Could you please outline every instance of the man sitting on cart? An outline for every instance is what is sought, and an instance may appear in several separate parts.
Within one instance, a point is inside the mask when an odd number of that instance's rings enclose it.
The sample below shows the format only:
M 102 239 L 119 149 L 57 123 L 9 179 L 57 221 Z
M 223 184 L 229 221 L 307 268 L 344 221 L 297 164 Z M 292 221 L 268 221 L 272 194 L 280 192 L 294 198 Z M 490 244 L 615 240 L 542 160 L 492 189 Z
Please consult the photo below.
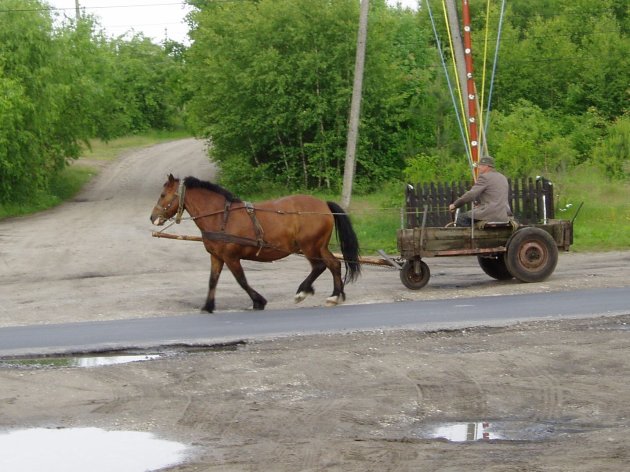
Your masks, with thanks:
M 449 205 L 449 210 L 453 212 L 465 204 L 473 202 L 472 210 L 459 214 L 455 226 L 470 226 L 478 221 L 497 222 L 508 222 L 512 214 L 509 205 L 509 186 L 507 178 L 495 169 L 494 159 L 490 156 L 484 156 L 479 160 L 477 181 L 470 190 Z

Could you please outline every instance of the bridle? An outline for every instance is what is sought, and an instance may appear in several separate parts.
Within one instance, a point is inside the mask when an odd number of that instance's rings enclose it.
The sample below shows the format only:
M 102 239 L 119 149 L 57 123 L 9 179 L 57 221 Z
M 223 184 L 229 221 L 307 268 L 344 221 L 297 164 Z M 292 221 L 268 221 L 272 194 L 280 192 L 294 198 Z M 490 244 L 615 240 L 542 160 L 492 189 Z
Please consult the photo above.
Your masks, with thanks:
M 178 209 L 175 218 L 175 222 L 179 224 L 181 222 L 184 209 L 184 200 L 186 189 L 185 185 L 184 180 L 180 180 L 179 187 L 177 193 L 166 206 L 163 207 L 157 203 L 156 208 L 160 211 L 159 215 L 162 219 L 166 220 L 166 213 L 173 205 L 176 199 L 178 200 Z

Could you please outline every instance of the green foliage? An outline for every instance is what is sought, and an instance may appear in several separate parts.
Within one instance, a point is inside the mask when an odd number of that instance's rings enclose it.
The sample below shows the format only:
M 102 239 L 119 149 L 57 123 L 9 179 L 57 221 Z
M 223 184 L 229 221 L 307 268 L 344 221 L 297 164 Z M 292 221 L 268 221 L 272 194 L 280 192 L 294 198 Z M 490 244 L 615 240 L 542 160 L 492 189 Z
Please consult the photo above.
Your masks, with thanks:
M 358 5 L 348 0 L 263 0 L 244 4 L 225 2 L 197 2 L 199 10 L 193 16 L 195 42 L 188 55 L 191 87 L 190 120 L 197 133 L 212 139 L 211 156 L 223 166 L 223 181 L 243 186 L 242 175 L 255 175 L 256 181 L 279 184 L 288 189 L 322 188 L 338 191 L 343 173 L 348 112 L 352 84 Z M 627 10 L 618 0 L 558 0 L 552 5 L 542 0 L 514 0 L 508 5 L 491 116 L 483 117 L 490 122 L 489 148 L 504 172 L 512 177 L 559 173 L 594 158 L 595 147 L 628 131 L 623 127 L 613 128 L 614 120 L 628 110 L 627 77 L 630 73 Z M 426 8 L 416 14 L 374 1 L 371 6 L 355 190 L 361 193 L 372 191 L 384 182 L 403 178 L 415 181 L 456 180 L 469 174 L 461 138 L 430 31 Z M 473 4 L 473 28 L 476 65 L 480 68 L 485 37 L 485 5 Z M 491 0 L 488 50 L 493 51 L 500 3 Z M 596 158 L 608 164 L 610 153 Z M 623 173 L 610 167 L 615 176 Z
M 153 132 L 116 139 L 106 142 L 99 140 L 90 140 L 88 149 L 82 147 L 81 154 L 82 160 L 78 163 L 73 163 L 51 177 L 47 189 L 43 190 L 39 189 L 31 192 L 26 199 L 4 203 L 0 202 L 0 219 L 24 215 L 48 209 L 74 197 L 89 180 L 97 174 L 104 161 L 110 161 L 120 156 L 121 153 L 162 142 L 187 137 L 185 133 L 177 132 L 151 131 Z
M 502 114 L 498 112 L 493 115 L 494 132 L 490 137 L 496 144 L 494 154 L 498 168 L 508 175 L 515 177 L 525 177 L 534 174 L 550 175 L 571 167 L 576 158 L 576 154 L 559 121 L 528 101 L 522 100 L 515 105 L 509 114 Z
M 238 171 L 238 166 L 227 164 L 231 160 L 246 161 L 253 167 L 262 167 L 266 178 L 290 188 L 339 188 L 344 165 L 348 115 L 352 88 L 358 18 L 358 3 L 351 0 L 262 0 L 258 2 L 233 3 L 213 2 L 202 5 L 194 18 L 197 28 L 193 34 L 195 40 L 189 55 L 194 97 L 190 105 L 193 123 L 198 133 L 212 138 L 211 156 L 221 163 L 224 179 L 237 180 L 242 174 L 230 176 L 231 169 Z M 369 189 L 399 174 L 404 162 L 401 148 L 405 149 L 413 135 L 408 107 L 421 92 L 421 64 L 424 59 L 419 32 L 412 13 L 387 9 L 383 2 L 375 2 L 371 13 L 357 169 L 357 186 Z
M 465 160 L 455 161 L 447 156 L 441 156 L 437 154 L 429 155 L 421 153 L 408 159 L 403 173 L 405 181 L 412 183 L 437 182 L 456 182 L 466 180 L 470 180 L 472 176 L 470 169 Z
M 578 1 L 558 0 L 552 5 L 544 1 L 519 0 L 511 2 L 507 20 L 519 32 L 519 36 L 510 35 L 502 41 L 500 65 L 501 71 L 497 79 L 497 105 L 501 109 L 523 98 L 544 109 L 555 109 L 564 114 L 583 114 L 592 106 L 608 119 L 621 115 L 628 108 L 627 79 L 630 69 L 630 60 L 627 53 L 630 41 L 623 28 L 628 18 L 615 0 L 584 0 Z
M 630 202 L 628 198 L 630 191 L 630 181 L 611 181 L 602 168 L 596 164 L 587 163 L 577 167 L 569 173 L 559 176 L 554 180 L 555 194 L 557 199 L 556 214 L 558 218 L 571 219 L 575 217 L 574 228 L 575 243 L 572 249 L 579 251 L 625 249 L 630 248 Z M 582 207 L 576 217 L 576 212 L 582 203 Z M 564 211 L 568 204 L 572 204 L 570 208 Z
M 157 45 L 141 35 L 136 35 L 130 38 L 121 38 L 107 42 L 105 56 L 109 61 L 110 72 L 104 79 L 104 86 L 107 92 L 99 109 L 101 122 L 98 135 L 104 138 L 118 137 L 131 133 L 141 133 L 151 129 L 173 129 L 177 125 L 182 104 L 183 58 L 179 55 L 169 55 L 163 46 Z
M 47 11 L 37 10 L 39 3 L 35 1 L 4 0 L 3 5 L 9 10 L 0 14 L 0 90 L 2 94 L 0 141 L 0 202 L 12 196 L 17 200 L 23 200 L 28 189 L 41 189 L 47 186 L 51 174 L 63 167 L 66 158 L 75 155 L 77 150 L 75 143 L 66 139 L 62 111 L 66 105 L 65 98 L 70 79 L 55 66 L 60 53 L 58 46 L 54 43 L 50 17 Z M 26 11 L 11 11 L 19 8 Z
M 610 127 L 607 136 L 599 142 L 593 153 L 595 162 L 603 168 L 607 176 L 616 180 L 626 180 L 630 178 L 630 115 L 626 115 L 617 119 Z
M 110 40 L 98 31 L 99 25 L 92 17 L 84 17 L 77 21 L 68 20 L 59 27 L 54 27 L 51 12 L 41 0 L 2 0 L 0 16 L 0 204 L 26 205 L 50 193 L 54 180 L 70 161 L 78 157 L 82 146 L 93 137 L 107 139 L 153 129 L 172 129 L 182 123 L 183 104 L 187 96 L 183 82 L 184 66 L 182 48 L 174 42 L 159 46 L 140 36 Z
M 0 220 L 5 218 L 30 214 L 48 209 L 74 197 L 81 189 L 95 174 L 95 170 L 89 167 L 75 166 L 70 166 L 55 174 L 50 180 L 49 185 L 47 190 L 37 190 L 29 194 L 27 198 L 9 203 L 0 203 Z

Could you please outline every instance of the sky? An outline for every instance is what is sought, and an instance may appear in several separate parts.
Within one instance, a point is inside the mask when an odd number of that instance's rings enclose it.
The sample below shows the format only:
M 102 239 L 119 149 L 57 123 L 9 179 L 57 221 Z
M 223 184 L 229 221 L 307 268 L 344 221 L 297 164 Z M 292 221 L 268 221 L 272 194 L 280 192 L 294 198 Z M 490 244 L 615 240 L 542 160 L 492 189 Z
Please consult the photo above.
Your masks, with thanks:
M 119 36 L 131 31 L 140 32 L 157 42 L 161 42 L 165 37 L 186 44 L 190 43 L 187 38 L 188 26 L 184 21 L 184 17 L 191 9 L 183 0 L 79 0 L 79 5 L 85 13 L 98 17 L 100 25 L 104 28 L 108 36 Z M 63 17 L 75 18 L 75 0 L 45 0 L 52 8 L 64 9 L 58 12 Z
M 190 44 L 187 35 L 188 27 L 184 20 L 185 15 L 191 10 L 184 0 L 79 0 L 79 5 L 88 14 L 93 15 L 99 18 L 99 22 L 109 36 L 118 36 L 130 31 L 139 32 L 159 43 L 167 37 L 172 40 L 186 44 Z M 64 16 L 71 18 L 75 18 L 75 0 L 45 0 L 52 8 L 63 9 L 58 11 L 60 18 Z M 387 0 L 392 4 L 399 3 L 404 6 L 416 7 L 418 0 Z

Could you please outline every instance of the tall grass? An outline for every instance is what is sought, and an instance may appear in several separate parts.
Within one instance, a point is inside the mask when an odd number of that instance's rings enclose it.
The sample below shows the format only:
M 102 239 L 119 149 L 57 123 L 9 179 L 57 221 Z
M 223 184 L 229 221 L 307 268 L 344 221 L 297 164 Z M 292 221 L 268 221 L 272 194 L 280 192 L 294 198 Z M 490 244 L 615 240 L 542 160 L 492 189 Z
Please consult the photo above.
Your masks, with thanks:
M 605 177 L 600 170 L 592 166 L 577 168 L 567 175 L 558 177 L 555 186 L 555 192 L 557 203 L 556 218 L 571 219 L 575 217 L 574 226 L 574 245 L 572 249 L 579 251 L 592 251 L 630 249 L 630 181 L 612 181 Z M 570 209 L 562 211 L 567 205 L 571 205 Z M 575 215 L 581 204 L 580 212 Z
M 96 173 L 93 168 L 76 166 L 66 168 L 62 172 L 51 179 L 48 192 L 39 192 L 30 196 L 31 197 L 22 202 L 13 204 L 0 204 L 0 219 L 30 214 L 47 209 L 51 208 L 75 196 L 81 189 Z

